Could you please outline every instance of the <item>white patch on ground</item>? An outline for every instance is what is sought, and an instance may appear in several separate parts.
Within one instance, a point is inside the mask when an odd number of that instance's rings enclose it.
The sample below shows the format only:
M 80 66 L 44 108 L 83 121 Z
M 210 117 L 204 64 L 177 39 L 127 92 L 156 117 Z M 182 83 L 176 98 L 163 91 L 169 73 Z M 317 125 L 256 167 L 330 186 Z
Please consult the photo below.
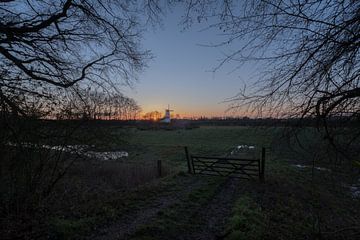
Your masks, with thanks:
M 95 146 L 81 145 L 73 145 L 59 146 L 41 145 L 37 145 L 29 143 L 22 143 L 21 146 L 23 147 L 32 148 L 36 148 L 38 147 L 51 150 L 65 152 L 75 154 L 77 154 L 91 158 L 94 158 L 105 161 L 110 160 L 115 160 L 120 158 L 127 157 L 129 156 L 128 152 L 124 151 L 100 152 L 87 150 L 89 149 L 94 147 Z M 8 143 L 8 146 L 12 146 L 16 147 L 18 145 L 14 143 Z
M 243 149 L 247 150 L 250 149 L 254 149 L 255 147 L 251 145 L 239 145 L 235 148 L 239 149 Z
M 349 188 L 351 195 L 354 199 L 360 199 L 360 177 L 357 182 L 349 186 L 350 185 L 344 185 L 345 188 Z M 303 169 L 308 168 L 312 168 L 312 166 L 311 166 L 296 164 L 297 165 L 292 165 L 292 166 Z M 331 170 L 326 168 L 319 167 L 315 167 L 316 170 L 322 171 L 326 171 L 331 172 Z
M 251 145 L 239 145 L 235 147 L 230 153 L 230 155 L 234 155 L 239 153 L 251 151 L 255 150 L 255 146 Z
M 292 165 L 298 168 L 306 168 L 308 166 L 298 164 L 296 165 Z
M 295 164 L 293 165 L 291 165 L 297 168 L 305 169 L 306 168 L 312 168 L 312 166 L 305 165 Z M 315 167 L 313 168 L 319 171 L 326 171 L 331 172 L 331 169 L 320 167 Z
M 358 183 L 355 183 L 349 187 L 352 197 L 358 199 L 360 198 L 360 177 L 357 182 Z
M 128 153 L 124 151 L 120 151 L 106 152 L 102 152 L 89 151 L 84 153 L 84 155 L 88 157 L 95 158 L 105 161 L 110 160 L 114 160 L 125 157 L 128 157 Z

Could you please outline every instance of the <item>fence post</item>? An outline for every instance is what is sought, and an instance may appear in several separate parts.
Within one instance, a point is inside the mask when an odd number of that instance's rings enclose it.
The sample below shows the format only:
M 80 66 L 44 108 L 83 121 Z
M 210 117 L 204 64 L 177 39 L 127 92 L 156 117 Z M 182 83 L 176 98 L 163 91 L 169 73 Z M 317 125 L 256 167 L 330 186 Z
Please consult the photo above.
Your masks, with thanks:
M 266 152 L 264 147 L 262 148 L 261 159 L 261 165 L 260 163 L 261 169 L 261 174 L 260 178 L 262 182 L 264 182 L 264 178 L 265 166 L 265 154 Z
M 185 153 L 187 161 L 188 173 L 189 173 L 193 172 L 191 170 L 190 157 L 189 153 L 188 148 L 186 145 L 184 148 L 185 149 Z
M 162 175 L 162 164 L 161 160 L 157 160 L 157 169 L 158 177 L 161 177 Z

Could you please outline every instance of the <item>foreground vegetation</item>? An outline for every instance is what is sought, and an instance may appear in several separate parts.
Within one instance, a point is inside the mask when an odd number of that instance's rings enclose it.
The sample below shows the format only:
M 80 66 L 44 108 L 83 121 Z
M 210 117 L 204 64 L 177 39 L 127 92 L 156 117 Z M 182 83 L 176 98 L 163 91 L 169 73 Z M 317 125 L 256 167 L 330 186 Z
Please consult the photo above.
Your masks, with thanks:
M 294 136 L 283 128 L 239 127 L 203 127 L 191 130 L 155 131 L 141 131 L 134 128 L 125 128 L 105 126 L 106 134 L 91 140 L 92 148 L 98 151 L 123 150 L 129 153 L 129 157 L 116 160 L 102 161 L 98 159 L 81 158 L 77 159 L 46 198 L 38 198 L 32 201 L 34 207 L 25 212 L 11 211 L 12 207 L 3 205 L 1 222 L 4 227 L 2 235 L 5 239 L 15 238 L 88 239 L 114 239 L 118 238 L 139 239 L 205 239 L 217 237 L 227 239 L 291 239 L 322 238 L 355 239 L 359 232 L 360 201 L 350 190 L 358 180 L 357 170 L 345 161 L 340 165 L 324 155 L 326 151 L 326 142 L 317 137 L 317 131 L 313 129 L 302 129 L 298 136 L 303 144 L 302 149 L 290 136 Z M 187 173 L 186 160 L 183 147 L 188 146 L 192 154 L 224 155 L 232 148 L 242 144 L 268 147 L 266 166 L 266 181 L 235 180 L 216 177 L 195 176 Z M 11 179 L 6 171 L 7 160 L 14 160 L 9 147 L 2 160 L 2 192 L 6 193 L 0 198 L 5 204 L 11 195 Z M 156 162 L 162 160 L 162 176 L 158 175 Z M 29 200 L 23 198 L 23 203 L 19 202 L 14 206 L 20 209 Z M 88 133 L 82 129 L 80 139 L 87 139 Z M 126 143 L 120 140 L 125 136 L 129 139 Z M 72 158 L 71 154 L 62 157 Z M 35 158 L 36 154 L 26 156 Z M 71 144 L 80 144 L 74 140 Z

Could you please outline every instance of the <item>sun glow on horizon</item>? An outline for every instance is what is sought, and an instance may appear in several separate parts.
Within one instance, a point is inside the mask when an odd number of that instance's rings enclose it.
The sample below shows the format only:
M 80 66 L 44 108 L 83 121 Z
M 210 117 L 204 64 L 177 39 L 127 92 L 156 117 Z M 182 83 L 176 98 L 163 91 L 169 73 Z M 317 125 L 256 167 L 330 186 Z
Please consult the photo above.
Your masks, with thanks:
M 171 114 L 171 118 L 176 119 L 189 119 L 210 118 L 214 118 L 237 117 L 246 117 L 252 114 L 241 112 L 231 112 L 218 109 L 210 110 L 212 109 L 202 109 L 198 110 L 193 107 L 191 107 L 187 110 L 184 111 L 184 109 L 179 107 L 179 111 L 174 105 L 173 110 L 175 111 Z M 156 121 L 164 117 L 165 111 L 165 107 L 145 106 L 147 107 L 143 107 L 142 113 L 140 115 L 140 119 L 147 119 Z

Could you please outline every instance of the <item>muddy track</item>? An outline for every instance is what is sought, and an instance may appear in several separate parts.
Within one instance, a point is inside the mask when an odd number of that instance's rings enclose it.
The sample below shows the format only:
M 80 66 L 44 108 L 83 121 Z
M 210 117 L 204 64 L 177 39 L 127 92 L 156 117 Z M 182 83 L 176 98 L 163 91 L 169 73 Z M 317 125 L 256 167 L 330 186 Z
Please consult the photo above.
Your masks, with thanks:
M 191 182 L 185 181 L 183 188 L 179 191 L 175 191 L 170 194 L 164 196 L 160 196 L 154 200 L 147 206 L 135 211 L 130 214 L 124 215 L 118 220 L 107 227 L 98 230 L 91 235 L 85 239 L 91 240 L 120 239 L 129 239 L 131 235 L 135 233 L 139 226 L 149 223 L 156 218 L 157 214 L 162 210 L 169 207 L 182 201 L 182 197 L 187 196 L 190 192 L 203 186 L 204 182 L 199 179 L 193 178 Z
M 179 239 L 195 239 L 199 240 L 204 239 L 208 240 L 215 239 L 221 239 L 224 234 L 224 232 L 227 221 L 231 214 L 232 209 L 236 200 L 239 197 L 240 191 L 239 185 L 240 179 L 230 178 L 218 187 L 213 198 L 209 201 L 207 205 L 201 209 L 196 214 L 201 220 L 201 225 L 194 231 L 185 236 L 183 236 Z
M 123 216 L 118 220 L 110 225 L 95 232 L 86 239 L 102 240 L 109 239 L 130 239 L 133 234 L 141 227 L 152 222 L 158 217 L 158 213 L 163 210 L 181 202 L 192 192 L 205 186 L 208 182 L 201 178 L 190 177 L 180 183 L 182 188 L 178 191 L 163 193 L 153 200 L 150 204 L 128 214 Z M 198 219 L 197 226 L 188 231 L 182 231 L 182 234 L 174 238 L 173 239 L 191 240 L 189 239 L 219 239 L 224 233 L 226 223 L 231 213 L 234 204 L 240 193 L 240 183 L 239 179 L 229 178 L 217 187 L 212 198 L 201 208 L 195 209 L 191 217 Z

